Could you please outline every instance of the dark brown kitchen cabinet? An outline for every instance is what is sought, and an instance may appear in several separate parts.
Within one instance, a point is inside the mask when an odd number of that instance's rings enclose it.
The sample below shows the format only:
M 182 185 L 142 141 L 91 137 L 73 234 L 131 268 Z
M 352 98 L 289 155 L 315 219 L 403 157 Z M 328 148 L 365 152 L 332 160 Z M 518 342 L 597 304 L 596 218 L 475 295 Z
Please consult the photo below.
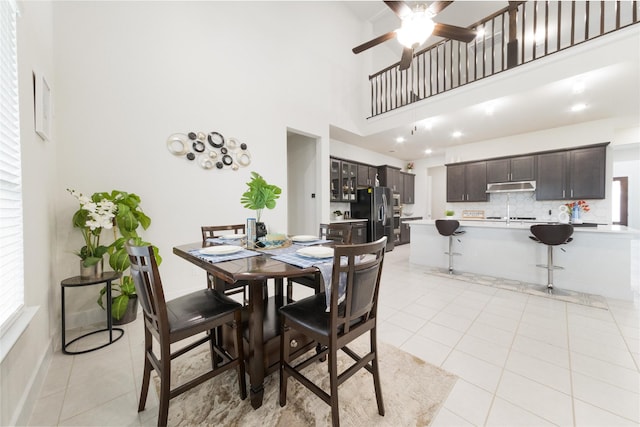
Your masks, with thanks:
M 352 244 L 356 244 L 367 243 L 367 221 L 359 221 L 351 223 L 352 233 Z
M 356 197 L 357 181 L 357 164 L 336 158 L 330 158 L 330 201 L 335 202 L 350 202 L 355 201 Z
M 341 201 L 342 192 L 341 189 L 341 161 L 337 159 L 331 158 L 330 161 L 330 201 L 334 202 Z
M 401 204 L 415 204 L 415 175 L 408 173 L 404 172 L 400 172 L 400 176 L 401 198 Z
M 410 243 L 410 224 L 404 221 L 420 220 L 423 218 L 421 217 L 408 217 L 406 218 L 401 219 L 400 240 L 397 244 L 406 244 Z
M 375 186 L 375 181 L 378 171 L 377 167 L 372 166 L 364 164 L 357 164 L 357 185 L 359 188 L 366 187 L 371 187 Z
M 475 202 L 487 200 L 486 185 L 487 181 L 486 170 L 486 161 L 477 162 L 454 165 L 447 165 L 447 202 Z
M 389 166 L 380 166 L 378 169 L 379 180 L 380 182 L 380 186 L 389 187 L 395 193 L 400 193 L 400 169 L 395 167 Z
M 538 154 L 536 200 L 542 200 L 605 199 L 606 144 L 593 147 L 589 147 L 557 152 Z
M 522 156 L 502 159 L 490 160 L 486 161 L 487 183 L 525 181 L 535 180 L 536 174 L 536 156 L 531 155 L 529 156 Z

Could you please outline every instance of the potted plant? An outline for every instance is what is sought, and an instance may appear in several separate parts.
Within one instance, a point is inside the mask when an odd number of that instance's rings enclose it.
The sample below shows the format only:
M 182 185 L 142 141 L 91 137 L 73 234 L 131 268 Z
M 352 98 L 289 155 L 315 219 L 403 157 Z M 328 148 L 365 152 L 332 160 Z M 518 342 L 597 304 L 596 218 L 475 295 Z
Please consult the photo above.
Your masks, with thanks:
M 256 211 L 256 238 L 267 235 L 265 224 L 261 222 L 261 213 L 264 208 L 271 209 L 275 209 L 276 201 L 282 192 L 281 188 L 275 185 L 268 184 L 262 176 L 256 172 L 251 172 L 252 179 L 247 184 L 248 190 L 241 195 L 241 204 L 246 208 Z
M 446 216 L 449 217 L 453 217 L 455 213 L 453 210 L 446 210 L 445 213 Z
M 74 226 L 84 224 L 92 227 L 95 215 L 91 212 L 109 211 L 110 215 L 105 213 L 101 216 L 102 220 L 100 229 L 91 230 L 90 237 L 95 235 L 95 240 L 99 242 L 101 228 L 113 229 L 113 243 L 108 246 L 99 245 L 96 250 L 82 249 L 79 254 L 82 258 L 84 252 L 93 254 L 82 262 L 101 264 L 102 258 L 105 254 L 109 254 L 109 264 L 113 270 L 123 274 L 119 282 L 112 282 L 112 317 L 115 324 L 123 324 L 135 320 L 137 312 L 137 297 L 132 277 L 126 273 L 130 265 L 125 246 L 126 242 L 131 239 L 133 244 L 140 245 L 149 245 L 138 234 L 139 227 L 146 229 L 151 225 L 151 219 L 140 209 L 140 197 L 135 194 L 114 190 L 110 193 L 104 192 L 94 193 L 91 198 L 87 198 L 76 192 L 69 190 L 81 203 L 81 208 L 74 216 Z M 103 299 L 107 288 L 101 288 L 97 302 L 105 310 Z M 161 258 L 158 253 L 158 249 L 154 246 L 157 263 L 161 264 Z M 85 216 L 89 218 L 89 222 L 83 221 Z M 81 228 L 84 236 L 87 230 Z
M 90 198 L 72 189 L 67 189 L 68 192 L 77 199 L 80 205 L 79 209 L 75 212 L 72 219 L 73 227 L 81 230 L 85 245 L 79 251 L 75 252 L 81 259 L 81 277 L 94 277 L 99 276 L 102 272 L 102 266 L 103 256 L 108 252 L 108 247 L 100 244 L 100 239 L 103 229 L 109 229 L 113 228 L 113 219 L 115 215 L 116 206 L 109 200 L 95 195 Z
M 343 219 L 344 217 L 342 211 L 338 210 L 337 210 L 333 212 L 334 218 L 334 219 L 339 221 Z

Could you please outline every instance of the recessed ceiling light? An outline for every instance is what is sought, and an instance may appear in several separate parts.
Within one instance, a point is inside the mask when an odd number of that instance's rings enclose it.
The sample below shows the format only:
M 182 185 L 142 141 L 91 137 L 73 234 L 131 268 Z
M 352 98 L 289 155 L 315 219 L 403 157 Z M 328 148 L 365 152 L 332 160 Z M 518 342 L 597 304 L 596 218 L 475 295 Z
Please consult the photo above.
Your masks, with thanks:
M 584 110 L 587 108 L 586 104 L 582 103 L 577 103 L 572 106 L 571 109 L 572 112 L 579 112 Z
M 485 31 L 486 32 L 484 27 L 478 27 L 476 31 L 476 37 L 482 37 L 485 35 Z
M 395 141 L 398 143 L 403 143 L 405 140 L 405 138 L 403 137 L 397 137 Z
M 426 154 L 430 154 L 432 153 L 432 149 L 427 149 L 423 152 Z
M 459 138 L 464 134 L 460 131 L 455 131 L 452 133 L 452 137 L 455 138 Z

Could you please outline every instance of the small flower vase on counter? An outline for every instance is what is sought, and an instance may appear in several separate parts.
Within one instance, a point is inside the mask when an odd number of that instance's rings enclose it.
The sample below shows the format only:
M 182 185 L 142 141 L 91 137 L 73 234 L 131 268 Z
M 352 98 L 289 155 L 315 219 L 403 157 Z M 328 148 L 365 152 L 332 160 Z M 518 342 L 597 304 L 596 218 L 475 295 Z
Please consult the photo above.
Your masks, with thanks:
M 581 224 L 582 222 L 580 207 L 576 204 L 573 208 L 571 214 L 571 223 L 576 224 Z
M 81 278 L 86 279 L 91 279 L 98 278 L 102 275 L 103 271 L 103 260 L 93 265 L 86 267 L 83 260 L 80 260 L 80 274 Z

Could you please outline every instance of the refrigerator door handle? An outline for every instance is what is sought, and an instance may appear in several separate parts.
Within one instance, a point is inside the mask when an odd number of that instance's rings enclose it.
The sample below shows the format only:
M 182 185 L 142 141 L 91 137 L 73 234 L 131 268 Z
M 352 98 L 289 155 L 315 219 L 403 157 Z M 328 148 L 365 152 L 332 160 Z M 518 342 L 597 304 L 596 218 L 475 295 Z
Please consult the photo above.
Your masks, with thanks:
M 382 193 L 382 203 L 380 211 L 380 216 L 379 220 L 382 221 L 382 225 L 385 226 L 387 225 L 387 221 L 386 209 L 387 203 L 386 194 Z

